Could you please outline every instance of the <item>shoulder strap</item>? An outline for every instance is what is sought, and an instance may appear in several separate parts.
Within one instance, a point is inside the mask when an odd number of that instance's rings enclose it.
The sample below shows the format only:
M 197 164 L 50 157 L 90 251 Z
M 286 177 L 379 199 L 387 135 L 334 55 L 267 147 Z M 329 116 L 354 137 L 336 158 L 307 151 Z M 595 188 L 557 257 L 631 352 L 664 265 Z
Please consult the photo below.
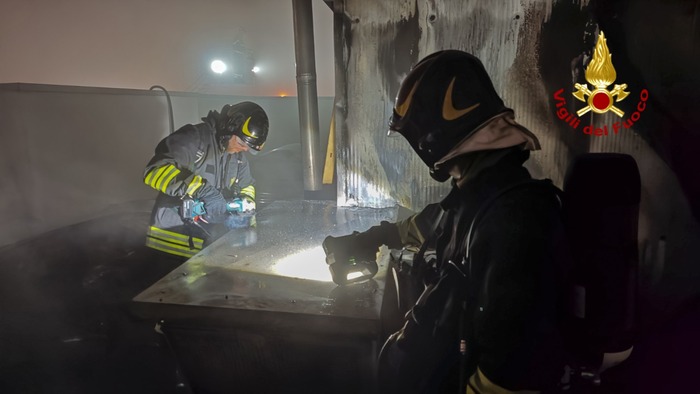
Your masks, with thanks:
M 420 275 L 426 268 L 427 263 L 425 260 L 425 254 L 428 248 L 433 247 L 442 230 L 446 216 L 443 210 L 440 214 L 430 226 L 430 229 L 419 249 L 417 253 L 414 254 L 412 265 L 409 273 L 415 277 Z

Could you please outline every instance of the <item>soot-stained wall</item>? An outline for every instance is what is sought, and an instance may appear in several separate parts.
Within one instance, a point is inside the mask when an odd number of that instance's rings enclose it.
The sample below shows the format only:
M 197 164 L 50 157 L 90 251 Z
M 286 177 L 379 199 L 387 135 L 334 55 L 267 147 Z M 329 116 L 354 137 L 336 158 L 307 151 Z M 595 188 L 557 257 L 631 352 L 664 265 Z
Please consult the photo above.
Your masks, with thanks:
M 697 292 L 700 270 L 694 263 L 700 260 L 700 185 L 695 174 L 700 165 L 700 122 L 695 114 L 700 100 L 700 80 L 696 72 L 700 67 L 700 1 L 562 0 L 481 1 L 471 0 L 407 0 L 392 2 L 357 0 L 334 0 L 336 59 L 338 204 L 381 207 L 396 204 L 416 210 L 443 197 L 450 186 L 433 181 L 424 165 L 402 138 L 386 138 L 387 124 L 400 81 L 418 60 L 439 49 L 461 49 L 480 57 L 507 106 L 514 109 L 518 121 L 537 134 L 543 149 L 534 153 L 526 164 L 536 178 L 548 177 L 562 187 L 567 166 L 575 155 L 587 152 L 618 152 L 633 155 L 641 171 L 642 189 L 639 230 L 641 290 L 654 309 L 665 310 Z M 603 31 L 616 73 L 614 84 L 627 84 L 628 97 L 613 104 L 624 113 L 621 117 L 612 112 L 576 114 L 585 104 L 574 97 L 575 85 L 588 83 L 584 74 Z M 600 190 L 600 199 L 606 198 L 605 190 Z

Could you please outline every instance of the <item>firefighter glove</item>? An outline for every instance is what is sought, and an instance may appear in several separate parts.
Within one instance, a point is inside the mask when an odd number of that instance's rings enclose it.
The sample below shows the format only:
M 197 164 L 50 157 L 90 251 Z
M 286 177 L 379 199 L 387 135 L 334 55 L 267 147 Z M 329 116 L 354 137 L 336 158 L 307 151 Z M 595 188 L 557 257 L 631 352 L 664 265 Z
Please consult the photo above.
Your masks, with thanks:
M 208 223 L 221 223 L 225 221 L 228 215 L 226 201 L 220 192 L 216 191 L 200 199 L 204 204 L 204 208 L 206 212 L 203 216 L 204 221 Z

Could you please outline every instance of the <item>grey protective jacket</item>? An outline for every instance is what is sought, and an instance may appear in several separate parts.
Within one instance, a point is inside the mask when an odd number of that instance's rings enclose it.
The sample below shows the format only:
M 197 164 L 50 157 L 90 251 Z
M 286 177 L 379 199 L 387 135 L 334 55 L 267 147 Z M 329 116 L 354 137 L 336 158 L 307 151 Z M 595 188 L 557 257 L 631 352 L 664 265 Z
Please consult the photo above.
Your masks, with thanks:
M 248 160 L 242 152 L 230 154 L 222 150 L 215 138 L 215 124 L 218 114 L 212 110 L 207 118 L 203 118 L 204 122 L 196 125 L 185 125 L 161 141 L 155 149 L 155 154 L 146 167 L 144 173 L 144 183 L 159 192 L 152 213 L 147 235 L 146 246 L 182 257 L 190 257 L 199 251 L 208 240 L 204 232 L 193 226 L 183 222 L 180 213 L 183 197 L 197 199 L 218 191 L 227 199 L 242 196 L 255 200 L 254 180 L 251 175 Z

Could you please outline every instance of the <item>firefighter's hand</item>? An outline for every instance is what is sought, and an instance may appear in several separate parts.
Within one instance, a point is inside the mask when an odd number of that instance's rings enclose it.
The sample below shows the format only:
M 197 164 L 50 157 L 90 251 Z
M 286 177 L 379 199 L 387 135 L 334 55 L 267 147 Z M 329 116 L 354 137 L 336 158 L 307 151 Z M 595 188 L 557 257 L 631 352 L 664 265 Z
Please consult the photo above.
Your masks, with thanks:
M 206 212 L 202 217 L 205 222 L 210 223 L 221 223 L 225 221 L 228 215 L 226 201 L 220 192 L 216 191 L 202 198 L 201 199 L 204 204 L 204 208 Z
M 251 213 L 255 211 L 256 207 L 255 201 L 247 197 L 237 198 L 227 201 L 227 209 L 229 212 L 240 213 Z
M 352 234 L 338 237 L 329 236 L 325 238 L 322 245 L 327 257 L 327 262 L 330 257 L 336 262 L 345 263 L 353 259 L 361 261 L 376 261 L 376 255 L 378 248 L 381 244 L 359 232 L 353 232 Z

